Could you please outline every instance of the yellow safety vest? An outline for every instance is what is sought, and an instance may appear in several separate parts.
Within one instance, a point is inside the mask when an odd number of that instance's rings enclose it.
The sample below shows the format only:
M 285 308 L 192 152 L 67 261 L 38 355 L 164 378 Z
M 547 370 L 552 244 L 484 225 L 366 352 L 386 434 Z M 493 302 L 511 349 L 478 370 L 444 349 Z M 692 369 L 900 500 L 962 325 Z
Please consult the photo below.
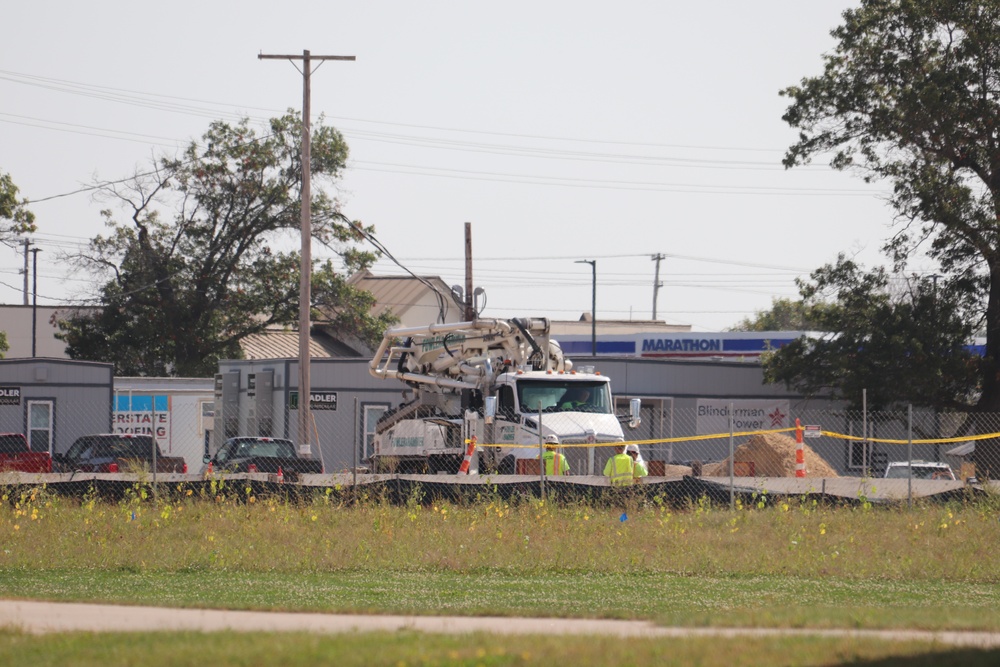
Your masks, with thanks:
M 568 463 L 563 455 L 547 449 L 543 454 L 546 476 L 561 475 L 565 475 L 569 470 Z M 557 456 L 559 463 L 557 470 L 555 462 Z
M 628 454 L 622 453 L 611 457 L 606 464 L 604 471 L 604 475 L 609 478 L 611 486 L 621 486 L 632 485 L 633 481 L 633 461 Z

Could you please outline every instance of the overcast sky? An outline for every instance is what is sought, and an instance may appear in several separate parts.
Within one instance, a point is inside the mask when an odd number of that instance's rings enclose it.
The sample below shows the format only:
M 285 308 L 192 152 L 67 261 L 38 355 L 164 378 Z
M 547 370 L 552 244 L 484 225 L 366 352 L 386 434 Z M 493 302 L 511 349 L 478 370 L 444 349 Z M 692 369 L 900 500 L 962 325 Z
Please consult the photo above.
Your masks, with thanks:
M 0 52 L 0 169 L 11 175 L 38 218 L 39 304 L 69 303 L 93 296 L 92 283 L 68 272 L 61 257 L 103 230 L 99 204 L 83 188 L 97 179 L 118 179 L 199 137 L 213 119 L 267 118 L 302 105 L 302 76 L 288 61 L 258 60 L 257 54 L 355 55 L 357 62 L 326 62 L 312 76 L 312 110 L 345 133 L 352 156 L 337 193 L 348 215 L 375 226 L 378 239 L 410 270 L 464 285 L 464 222 L 471 222 L 475 283 L 486 291 L 484 317 L 540 316 L 574 320 L 591 307 L 591 267 L 577 260 L 596 260 L 598 319 L 649 319 L 653 313 L 654 255 L 663 254 L 656 317 L 700 331 L 719 331 L 770 305 L 773 297 L 797 297 L 794 281 L 845 251 L 871 266 L 893 222 L 884 184 L 870 185 L 821 165 L 785 171 L 779 161 L 796 134 L 780 118 L 788 102 L 777 91 L 819 71 L 842 11 L 858 2 L 819 0 L 591 2 L 261 2 L 59 2 L 36 0 L 6 6 Z M 0 245 L 0 303 L 22 303 L 22 255 Z M 400 274 L 403 270 L 385 259 L 375 267 L 376 274 Z

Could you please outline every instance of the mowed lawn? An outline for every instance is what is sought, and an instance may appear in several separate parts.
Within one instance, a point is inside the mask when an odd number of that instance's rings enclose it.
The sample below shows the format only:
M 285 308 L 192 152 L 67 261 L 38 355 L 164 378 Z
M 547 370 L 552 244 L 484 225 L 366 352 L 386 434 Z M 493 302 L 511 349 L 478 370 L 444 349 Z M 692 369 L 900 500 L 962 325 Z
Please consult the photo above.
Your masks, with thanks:
M 328 491 L 305 503 L 254 495 L 251 489 L 226 488 L 209 497 L 181 493 L 153 503 L 141 488 L 121 503 L 64 500 L 37 490 L 8 491 L 0 510 L 0 597 L 215 608 L 447 615 L 511 615 L 641 619 L 682 626 L 1000 630 L 1000 572 L 990 557 L 1000 543 L 1000 505 L 995 498 L 914 507 L 826 507 L 809 501 L 761 499 L 732 511 L 703 502 L 679 508 L 659 503 L 623 501 L 622 506 L 558 505 L 530 499 L 514 502 L 495 498 L 459 505 L 416 497 L 403 507 L 372 500 L 349 506 Z M 367 656 L 367 661 L 345 664 L 551 664 L 553 660 L 578 664 L 663 664 L 689 649 L 714 664 L 766 664 L 755 660 L 740 662 L 746 640 L 647 640 L 599 638 L 500 639 L 487 635 L 470 639 L 392 635 L 393 641 L 375 636 L 272 638 L 293 647 L 289 664 L 309 664 L 318 652 Z M 839 664 L 856 659 L 880 664 L 1000 664 L 1000 653 L 910 643 L 797 638 L 759 640 L 758 660 L 774 647 L 777 664 Z M 66 664 L 65 650 L 103 664 L 135 664 L 103 655 L 103 642 L 119 646 L 123 657 L 139 646 L 167 641 L 157 633 L 136 638 L 66 634 L 57 641 L 8 632 L 0 635 L 0 662 L 7 664 Z M 246 638 L 185 636 L 183 644 L 205 648 L 204 658 L 220 664 L 258 664 Z M 191 664 L 174 651 L 175 662 L 143 664 Z M 935 656 L 932 662 L 914 662 L 914 655 Z M 212 648 L 218 641 L 226 648 L 220 657 Z

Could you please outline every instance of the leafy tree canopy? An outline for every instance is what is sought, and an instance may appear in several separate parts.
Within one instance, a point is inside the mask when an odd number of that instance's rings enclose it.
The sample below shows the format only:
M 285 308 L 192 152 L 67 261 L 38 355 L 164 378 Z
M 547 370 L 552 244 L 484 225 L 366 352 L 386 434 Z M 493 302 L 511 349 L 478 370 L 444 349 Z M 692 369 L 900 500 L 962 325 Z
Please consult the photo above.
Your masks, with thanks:
M 34 224 L 35 216 L 27 207 L 28 201 L 18 198 L 19 190 L 9 174 L 0 172 L 0 242 L 8 242 L 18 235 L 32 232 L 36 229 Z
M 806 163 L 819 154 L 831 154 L 834 169 L 856 169 L 869 181 L 887 179 L 893 186 L 891 201 L 901 224 L 886 246 L 900 271 L 919 251 L 938 261 L 949 292 L 962 292 L 954 298 L 966 302 L 968 319 L 984 326 L 987 350 L 979 368 L 981 385 L 979 409 L 1000 412 L 1000 114 L 1000 0 L 861 0 L 859 8 L 843 12 L 843 24 L 832 31 L 838 45 L 824 57 L 824 73 L 781 91 L 792 101 L 782 118 L 800 131 L 798 141 L 788 149 L 784 162 L 789 167 Z
M 818 330 L 818 325 L 810 312 L 815 309 L 822 308 L 824 304 L 816 304 L 808 308 L 802 300 L 793 300 L 785 298 L 772 299 L 771 309 L 756 311 L 752 318 L 745 318 L 730 329 L 732 331 L 813 331 Z
M 300 226 L 299 188 L 301 180 L 300 146 L 301 122 L 292 112 L 271 120 L 266 132 L 258 134 L 246 119 L 234 125 L 217 122 L 179 158 L 161 158 L 148 170 L 119 183 L 101 184 L 100 195 L 126 212 L 128 219 L 118 220 L 113 209 L 103 211 L 110 234 L 96 237 L 78 262 L 106 278 L 100 292 L 101 311 L 95 316 L 75 315 L 60 325 L 71 357 L 112 362 L 118 375 L 160 375 L 207 376 L 215 372 L 219 358 L 240 358 L 240 339 L 273 326 L 298 322 L 299 253 L 279 250 L 280 239 L 295 240 Z M 339 132 L 318 122 L 313 129 L 311 149 L 313 182 L 311 208 L 314 239 L 337 252 L 350 272 L 370 265 L 375 255 L 357 249 L 361 225 L 344 217 L 338 202 L 323 191 L 322 184 L 337 180 L 349 152 Z M 312 321 L 328 319 L 341 333 L 374 343 L 392 319 L 389 315 L 371 318 L 372 295 L 353 289 L 329 262 L 316 271 L 312 291 L 313 301 L 330 309 L 313 313 Z
M 941 409 L 967 409 L 978 397 L 978 359 L 966 348 L 973 331 L 954 292 L 937 289 L 932 280 L 906 279 L 895 283 L 882 267 L 868 272 L 841 256 L 835 264 L 822 267 L 812 274 L 812 282 L 800 284 L 803 308 L 817 331 L 836 332 L 803 337 L 763 357 L 765 377 L 769 382 L 781 382 L 808 395 L 824 394 L 846 401 L 852 409 L 861 409 L 863 390 L 867 390 L 868 408 L 875 410 L 895 408 L 908 404 Z

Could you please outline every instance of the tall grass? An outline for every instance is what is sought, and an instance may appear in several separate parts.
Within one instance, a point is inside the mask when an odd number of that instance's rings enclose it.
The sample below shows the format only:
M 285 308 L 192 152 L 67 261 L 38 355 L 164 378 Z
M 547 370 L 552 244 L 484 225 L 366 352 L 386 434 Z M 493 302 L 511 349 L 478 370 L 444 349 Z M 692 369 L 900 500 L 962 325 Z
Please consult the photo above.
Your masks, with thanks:
M 765 496 L 731 510 L 702 501 L 680 509 L 653 501 L 612 507 L 577 504 L 562 506 L 538 500 L 507 501 L 495 496 L 464 504 L 425 503 L 418 493 L 403 507 L 373 500 L 347 504 L 330 490 L 305 501 L 290 502 L 276 496 L 257 497 L 252 489 L 234 487 L 205 496 L 176 494 L 155 501 L 139 486 L 121 502 L 79 501 L 54 496 L 39 488 L 5 491 L 0 504 L 0 569 L 119 569 L 129 571 L 301 572 L 385 571 L 469 573 L 493 570 L 526 573 L 671 573 L 683 575 L 791 575 L 821 578 L 947 581 L 998 583 L 1000 572 L 990 561 L 1000 542 L 1000 504 L 995 497 L 973 501 L 898 507 L 830 507 L 807 500 L 774 500 Z

